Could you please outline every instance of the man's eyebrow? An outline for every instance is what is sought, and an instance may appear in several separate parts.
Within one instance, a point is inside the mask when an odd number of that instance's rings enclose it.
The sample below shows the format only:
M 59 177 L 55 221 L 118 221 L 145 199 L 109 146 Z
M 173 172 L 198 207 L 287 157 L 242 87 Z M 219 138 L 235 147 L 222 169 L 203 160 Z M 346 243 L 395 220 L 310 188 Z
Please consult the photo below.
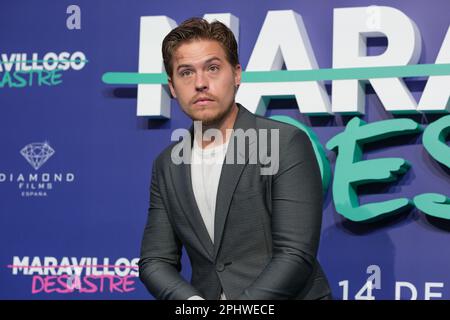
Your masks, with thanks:
M 205 64 L 209 63 L 215 60 L 221 61 L 223 60 L 218 57 L 212 57 L 203 62 L 205 63 L 203 64 Z M 188 67 L 192 67 L 192 65 L 190 64 L 182 64 L 178 66 L 177 65 L 177 70 L 179 70 L 181 68 Z
M 209 63 L 215 60 L 217 60 L 221 61 L 223 60 L 218 57 L 213 57 L 205 61 L 205 63 Z

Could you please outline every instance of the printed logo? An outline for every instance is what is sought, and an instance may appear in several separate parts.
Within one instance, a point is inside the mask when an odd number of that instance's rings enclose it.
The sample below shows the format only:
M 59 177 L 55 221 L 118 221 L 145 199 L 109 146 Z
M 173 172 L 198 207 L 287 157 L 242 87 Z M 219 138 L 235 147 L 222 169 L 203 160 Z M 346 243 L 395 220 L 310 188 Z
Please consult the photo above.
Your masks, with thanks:
M 10 183 L 16 184 L 22 197 L 46 197 L 56 187 L 64 184 L 71 183 L 75 180 L 75 174 L 70 172 L 37 172 L 56 152 L 46 140 L 45 142 L 37 142 L 29 143 L 20 150 L 20 153 L 33 168 L 35 172 L 0 172 L 0 185 Z
M 20 152 L 35 170 L 38 170 L 55 152 L 53 148 L 46 142 L 42 143 L 32 143 L 25 146 Z
M 26 276 L 31 278 L 31 294 L 45 294 L 54 293 L 59 294 L 82 293 L 127 293 L 136 290 L 135 281 L 138 276 L 138 264 L 139 258 L 130 259 L 123 257 L 116 259 L 114 263 L 110 263 L 110 258 L 84 257 L 61 257 L 63 258 L 44 256 L 46 257 L 14 256 L 12 264 L 7 266 L 10 269 L 13 276 Z
M 58 53 L 52 52 L 48 52 L 41 57 L 37 52 L 30 55 L 26 53 L 13 53 L 9 54 L 5 53 L 0 53 L 0 88 L 21 88 L 35 86 L 54 86 L 63 83 L 62 79 L 63 71 L 73 70 L 76 71 L 82 70 L 88 62 L 84 53 L 80 51 L 73 52 L 75 53 L 65 52 Z

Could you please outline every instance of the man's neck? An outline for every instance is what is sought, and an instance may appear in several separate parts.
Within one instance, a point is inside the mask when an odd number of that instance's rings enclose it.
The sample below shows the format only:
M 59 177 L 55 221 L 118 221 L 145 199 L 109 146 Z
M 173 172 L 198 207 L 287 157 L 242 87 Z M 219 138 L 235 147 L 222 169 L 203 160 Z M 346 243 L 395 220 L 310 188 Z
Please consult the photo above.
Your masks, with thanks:
M 202 148 L 213 147 L 227 142 L 229 138 L 231 131 L 229 130 L 233 129 L 237 116 L 239 109 L 236 103 L 234 102 L 233 106 L 226 116 L 224 117 L 220 123 L 212 124 L 214 125 L 206 126 L 202 125 Z M 206 140 L 203 139 L 203 133 L 209 129 L 218 129 L 221 133 L 222 141 Z

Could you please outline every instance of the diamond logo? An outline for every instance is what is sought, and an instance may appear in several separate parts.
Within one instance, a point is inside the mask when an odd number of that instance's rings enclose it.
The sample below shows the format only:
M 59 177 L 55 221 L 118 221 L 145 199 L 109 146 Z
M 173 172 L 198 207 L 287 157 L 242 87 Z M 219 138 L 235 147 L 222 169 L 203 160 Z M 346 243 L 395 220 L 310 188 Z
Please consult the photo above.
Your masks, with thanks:
M 32 167 L 37 171 L 56 151 L 46 142 L 43 143 L 31 143 L 25 146 L 20 152 Z

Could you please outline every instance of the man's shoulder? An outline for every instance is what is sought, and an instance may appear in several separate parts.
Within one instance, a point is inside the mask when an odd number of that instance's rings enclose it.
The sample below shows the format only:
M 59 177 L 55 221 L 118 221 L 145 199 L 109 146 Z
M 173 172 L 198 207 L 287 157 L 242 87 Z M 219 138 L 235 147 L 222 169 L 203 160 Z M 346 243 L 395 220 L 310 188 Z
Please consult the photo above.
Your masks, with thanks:
M 278 129 L 281 134 L 289 136 L 294 134 L 299 129 L 293 125 L 276 120 L 267 117 L 262 115 L 255 114 L 250 111 L 243 106 L 239 104 L 239 106 L 243 109 L 242 112 L 246 113 L 245 117 L 254 117 L 256 129 Z
M 166 165 L 170 163 L 172 155 L 172 151 L 175 146 L 180 143 L 182 142 L 178 141 L 174 141 L 159 153 L 159 154 L 154 161 L 157 167 L 162 168 Z
M 297 127 L 293 125 L 266 117 L 264 116 L 253 114 L 255 118 L 256 124 L 256 129 L 277 130 L 280 138 L 280 142 L 284 141 L 289 140 L 295 135 L 307 135 Z

